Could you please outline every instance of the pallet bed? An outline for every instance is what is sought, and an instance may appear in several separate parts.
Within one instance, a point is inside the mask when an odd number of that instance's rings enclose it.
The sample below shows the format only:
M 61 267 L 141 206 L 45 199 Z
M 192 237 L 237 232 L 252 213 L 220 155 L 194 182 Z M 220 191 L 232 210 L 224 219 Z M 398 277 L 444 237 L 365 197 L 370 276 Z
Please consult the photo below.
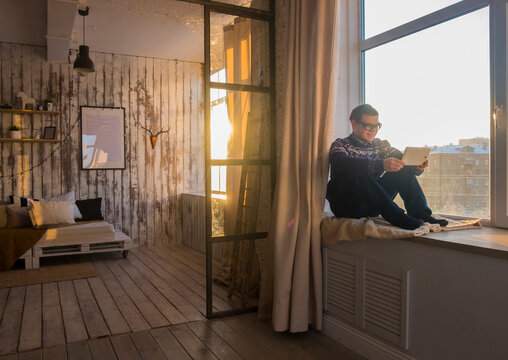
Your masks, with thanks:
M 25 259 L 25 268 L 39 268 L 40 264 L 40 258 L 45 257 L 104 252 L 121 251 L 124 257 L 127 256 L 129 249 L 135 246 L 129 236 L 120 231 L 115 231 L 112 225 L 104 221 L 97 221 L 84 224 L 79 224 L 58 228 L 50 228 L 38 242 L 27 252 L 21 258 Z

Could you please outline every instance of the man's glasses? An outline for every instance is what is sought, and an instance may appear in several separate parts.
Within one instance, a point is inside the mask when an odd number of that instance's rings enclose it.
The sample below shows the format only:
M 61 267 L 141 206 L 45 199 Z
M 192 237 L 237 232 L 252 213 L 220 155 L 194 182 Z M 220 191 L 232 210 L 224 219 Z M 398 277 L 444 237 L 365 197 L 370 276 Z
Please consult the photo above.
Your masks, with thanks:
M 379 130 L 382 126 L 382 124 L 381 123 L 373 124 L 366 123 L 362 121 L 359 121 L 360 124 L 368 131 Z

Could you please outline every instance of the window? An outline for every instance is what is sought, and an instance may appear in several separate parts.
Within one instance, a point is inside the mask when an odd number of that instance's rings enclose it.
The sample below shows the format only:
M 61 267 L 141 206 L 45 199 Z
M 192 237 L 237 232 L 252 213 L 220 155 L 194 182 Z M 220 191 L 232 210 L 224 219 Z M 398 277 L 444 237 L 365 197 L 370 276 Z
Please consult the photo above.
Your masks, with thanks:
M 374 106 L 379 112 L 383 126 L 378 136 L 403 151 L 406 146 L 427 146 L 431 148 L 429 167 L 419 179 L 421 185 L 428 197 L 429 206 L 437 213 L 490 218 L 498 225 L 502 225 L 506 214 L 506 201 L 491 201 L 489 184 L 496 175 L 506 174 L 506 150 L 495 147 L 496 140 L 500 144 L 505 143 L 498 137 L 506 137 L 505 133 L 496 133 L 498 139 L 491 139 L 491 103 L 505 104 L 506 100 L 506 83 L 504 75 L 499 77 L 496 89 L 502 89 L 503 94 L 494 99 L 491 59 L 506 50 L 505 42 L 506 34 L 491 26 L 489 18 L 493 13 L 506 18 L 506 2 L 497 0 L 425 1 L 390 0 L 381 2 L 376 0 L 364 0 L 362 8 L 363 32 L 364 36 L 360 45 L 362 56 L 362 101 Z M 470 197 L 465 197 L 467 185 L 477 184 L 481 181 L 487 185 L 475 194 L 477 201 L 472 202 Z M 504 155 L 490 167 L 490 148 Z M 491 191 L 497 194 L 496 199 L 506 199 L 506 190 L 499 188 Z M 495 39 L 503 39 L 501 48 L 497 42 L 494 50 L 490 46 L 494 32 L 498 34 Z M 501 74 L 507 73 L 504 61 L 495 63 L 503 67 Z M 443 160 L 444 167 L 436 166 L 438 157 Z M 505 181 L 496 181 L 504 187 Z M 480 162 L 486 166 L 479 167 Z
M 366 38 L 379 34 L 385 31 L 443 8 L 459 1 L 460 0 L 435 0 L 431 1 L 413 0 L 365 0 L 364 11 L 365 26 L 364 30 Z M 396 9 L 396 11 L 389 11 L 389 9 Z

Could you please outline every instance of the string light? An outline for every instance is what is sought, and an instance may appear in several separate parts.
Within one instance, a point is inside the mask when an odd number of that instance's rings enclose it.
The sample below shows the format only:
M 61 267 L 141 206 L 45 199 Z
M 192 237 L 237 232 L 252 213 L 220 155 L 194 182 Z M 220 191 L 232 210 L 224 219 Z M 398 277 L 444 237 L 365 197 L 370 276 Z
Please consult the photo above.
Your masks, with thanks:
M 30 168 L 16 173 L 12 173 L 9 175 L 0 175 L 0 179 L 3 183 L 4 179 L 9 178 L 13 181 L 15 177 L 19 176 L 23 177 L 23 175 L 29 172 L 32 173 L 34 169 L 40 167 L 48 160 L 53 157 L 54 154 L 58 151 L 60 151 L 63 145 L 66 144 L 71 137 L 72 132 L 76 126 L 80 117 L 78 116 L 73 124 L 70 129 L 68 134 L 65 135 L 59 145 L 55 148 L 53 150 L 48 156 L 39 162 L 39 164 L 35 165 Z

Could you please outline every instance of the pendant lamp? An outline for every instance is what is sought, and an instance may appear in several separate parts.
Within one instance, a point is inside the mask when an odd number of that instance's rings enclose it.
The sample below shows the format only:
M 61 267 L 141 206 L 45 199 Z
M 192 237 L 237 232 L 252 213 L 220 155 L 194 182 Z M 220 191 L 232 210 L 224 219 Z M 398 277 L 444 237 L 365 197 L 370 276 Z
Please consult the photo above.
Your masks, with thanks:
M 94 67 L 94 63 L 92 61 L 89 56 L 89 47 L 85 45 L 85 16 L 87 16 L 89 12 L 89 6 L 84 10 L 78 10 L 78 12 L 83 18 L 83 45 L 79 45 L 79 52 L 73 66 L 74 70 L 80 73 L 89 73 L 95 71 Z

